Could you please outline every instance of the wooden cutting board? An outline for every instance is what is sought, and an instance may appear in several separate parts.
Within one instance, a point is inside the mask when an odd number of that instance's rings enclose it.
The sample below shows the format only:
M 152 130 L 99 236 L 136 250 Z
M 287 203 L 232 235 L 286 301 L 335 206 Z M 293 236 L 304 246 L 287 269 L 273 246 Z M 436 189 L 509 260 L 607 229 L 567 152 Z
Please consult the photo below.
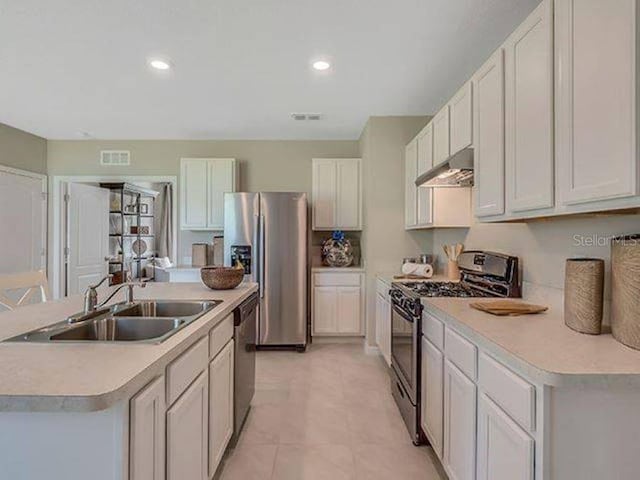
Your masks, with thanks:
M 502 316 L 516 316 L 521 315 L 542 313 L 548 310 L 548 307 L 539 305 L 531 304 L 519 301 L 509 300 L 495 300 L 493 301 L 488 301 L 474 302 L 470 304 L 471 307 L 478 310 L 495 315 Z

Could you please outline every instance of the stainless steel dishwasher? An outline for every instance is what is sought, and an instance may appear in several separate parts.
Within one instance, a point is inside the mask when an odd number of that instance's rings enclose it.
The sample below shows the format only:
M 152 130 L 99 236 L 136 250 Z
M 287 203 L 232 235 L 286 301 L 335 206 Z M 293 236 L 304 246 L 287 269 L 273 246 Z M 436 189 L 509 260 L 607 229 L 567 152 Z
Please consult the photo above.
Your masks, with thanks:
M 234 312 L 234 330 L 235 352 L 234 385 L 234 444 L 237 440 L 247 416 L 255 390 L 255 384 L 257 324 L 258 294 L 254 293 L 241 304 Z

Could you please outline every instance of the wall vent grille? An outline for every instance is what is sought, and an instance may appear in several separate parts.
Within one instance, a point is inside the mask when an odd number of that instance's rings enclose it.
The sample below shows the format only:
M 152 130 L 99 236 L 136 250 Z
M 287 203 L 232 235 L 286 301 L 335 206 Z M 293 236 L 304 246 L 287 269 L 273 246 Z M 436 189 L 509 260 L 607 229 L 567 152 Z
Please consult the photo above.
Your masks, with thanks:
M 104 166 L 126 166 L 130 165 L 130 151 L 122 150 L 102 150 L 100 153 L 100 164 Z

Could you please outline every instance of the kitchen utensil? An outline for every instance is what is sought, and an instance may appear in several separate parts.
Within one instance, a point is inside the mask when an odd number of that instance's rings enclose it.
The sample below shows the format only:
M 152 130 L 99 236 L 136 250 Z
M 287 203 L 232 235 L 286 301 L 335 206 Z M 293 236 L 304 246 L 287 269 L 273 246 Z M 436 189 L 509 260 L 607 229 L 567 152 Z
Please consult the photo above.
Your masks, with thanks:
M 453 245 L 443 245 L 443 249 L 446 255 L 448 260 L 447 271 L 447 275 L 450 280 L 454 281 L 459 280 L 460 276 L 460 271 L 458 265 L 458 258 L 464 249 L 464 245 L 459 243 Z
M 635 234 L 613 239 L 611 253 L 611 326 L 613 337 L 618 341 L 632 348 L 640 350 L 640 274 L 640 234 Z
M 238 286 L 242 281 L 244 277 L 244 268 L 232 267 L 208 266 L 200 269 L 202 282 L 209 288 L 216 290 L 223 290 L 232 289 Z
M 141 256 L 146 252 L 148 247 L 146 242 L 142 239 L 138 239 L 133 242 L 132 246 L 132 250 L 137 256 Z
M 470 306 L 475 309 L 498 316 L 516 316 L 528 314 L 535 314 L 544 312 L 548 310 L 548 307 L 539 305 L 531 304 L 519 301 L 507 300 L 494 300 L 490 301 L 483 301 L 470 303 Z
M 590 334 L 600 334 L 602 325 L 603 309 L 604 265 L 603 259 L 589 258 L 577 258 L 575 259 L 567 259 L 565 269 L 564 306 L 564 316 L 565 324 L 570 328 L 581 333 Z

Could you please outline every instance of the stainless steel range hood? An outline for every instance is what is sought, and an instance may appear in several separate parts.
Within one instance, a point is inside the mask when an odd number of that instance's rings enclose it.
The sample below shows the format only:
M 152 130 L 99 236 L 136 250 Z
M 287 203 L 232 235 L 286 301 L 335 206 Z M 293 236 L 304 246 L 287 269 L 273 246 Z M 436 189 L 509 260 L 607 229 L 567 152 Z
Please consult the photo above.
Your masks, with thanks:
M 473 185 L 473 148 L 465 148 L 445 160 L 417 178 L 415 182 L 416 186 L 431 187 L 468 187 Z

